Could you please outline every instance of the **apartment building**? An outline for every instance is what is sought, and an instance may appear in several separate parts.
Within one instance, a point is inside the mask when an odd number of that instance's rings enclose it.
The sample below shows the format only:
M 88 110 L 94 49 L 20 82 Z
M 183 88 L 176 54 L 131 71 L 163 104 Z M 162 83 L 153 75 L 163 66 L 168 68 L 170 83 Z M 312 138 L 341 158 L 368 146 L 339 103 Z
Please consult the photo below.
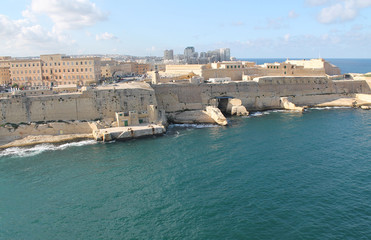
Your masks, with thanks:
M 100 78 L 100 58 L 94 57 L 73 58 L 60 54 L 55 54 L 51 55 L 41 55 L 39 59 L 14 59 L 8 60 L 9 64 L 10 81 L 14 84 L 16 84 L 20 87 L 37 88 L 71 84 L 84 85 L 94 84 L 98 82 Z

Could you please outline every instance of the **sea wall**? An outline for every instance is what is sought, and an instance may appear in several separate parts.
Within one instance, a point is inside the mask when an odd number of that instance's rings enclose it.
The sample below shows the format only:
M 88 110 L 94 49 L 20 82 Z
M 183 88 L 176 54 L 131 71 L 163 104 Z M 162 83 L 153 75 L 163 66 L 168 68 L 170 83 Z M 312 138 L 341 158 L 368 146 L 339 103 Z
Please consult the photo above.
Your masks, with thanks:
M 218 104 L 215 100 L 221 97 L 231 97 L 240 99 L 247 110 L 258 110 L 282 108 L 280 98 L 283 97 L 288 97 L 290 101 L 299 106 L 314 105 L 346 97 L 355 97 L 355 93 L 360 93 L 371 94 L 370 86 L 365 80 L 339 81 L 330 80 L 326 77 L 263 77 L 250 81 L 233 82 L 221 84 L 204 84 L 194 85 L 168 84 L 152 85 L 155 90 L 159 110 L 163 109 L 167 112 L 177 112 L 191 110 L 202 110 L 209 105 Z
M 330 80 L 325 77 L 264 77 L 249 81 L 243 81 L 220 84 L 162 84 L 150 86 L 143 83 L 124 84 L 116 87 L 93 89 L 77 93 L 54 94 L 37 96 L 29 95 L 8 95 L 0 99 L 0 124 L 11 123 L 24 123 L 44 121 L 59 121 L 82 120 L 89 121 L 106 118 L 115 118 L 115 112 L 147 111 L 147 105 L 153 105 L 170 113 L 194 110 L 205 110 L 207 106 L 218 106 L 219 98 L 228 97 L 240 99 L 242 104 L 248 110 L 258 110 L 282 108 L 280 97 L 287 97 L 289 101 L 298 106 L 314 105 L 335 100 L 341 98 L 351 98 L 358 94 L 371 94 L 370 86 L 365 80 Z
M 12 95 L 0 99 L 0 124 L 13 123 L 47 121 L 55 121 L 62 120 L 66 121 L 75 120 L 83 120 L 88 121 L 105 118 L 115 118 L 115 112 L 126 112 L 134 110 L 139 111 L 147 111 L 147 105 L 157 105 L 154 90 L 146 84 L 142 86 L 122 88 L 93 89 L 78 93 L 72 93 L 48 95 L 36 96 Z

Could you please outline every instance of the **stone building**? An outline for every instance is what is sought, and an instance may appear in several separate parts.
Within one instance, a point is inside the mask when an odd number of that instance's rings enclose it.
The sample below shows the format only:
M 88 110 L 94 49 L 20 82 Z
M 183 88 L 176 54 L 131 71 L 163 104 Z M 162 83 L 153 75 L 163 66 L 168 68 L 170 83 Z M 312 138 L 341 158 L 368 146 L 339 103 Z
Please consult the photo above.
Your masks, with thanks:
M 12 58 L 8 56 L 4 56 L 6 57 L 0 57 L 0 86 L 5 86 L 11 83 L 10 78 L 10 61 L 8 61 Z
M 21 87 L 22 86 L 29 88 L 42 88 L 70 84 L 83 85 L 96 84 L 100 78 L 100 58 L 94 57 L 73 58 L 59 54 L 55 54 L 51 55 L 41 55 L 39 59 L 14 59 L 10 60 L 10 79 L 12 84 L 16 84 Z

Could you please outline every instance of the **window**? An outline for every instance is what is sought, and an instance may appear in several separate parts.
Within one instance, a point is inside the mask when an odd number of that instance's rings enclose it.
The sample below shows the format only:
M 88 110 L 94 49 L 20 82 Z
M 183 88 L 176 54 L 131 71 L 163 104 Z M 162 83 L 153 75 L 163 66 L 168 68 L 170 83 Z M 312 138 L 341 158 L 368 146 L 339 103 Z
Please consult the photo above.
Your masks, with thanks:
M 76 65 L 78 65 L 78 62 L 76 62 Z

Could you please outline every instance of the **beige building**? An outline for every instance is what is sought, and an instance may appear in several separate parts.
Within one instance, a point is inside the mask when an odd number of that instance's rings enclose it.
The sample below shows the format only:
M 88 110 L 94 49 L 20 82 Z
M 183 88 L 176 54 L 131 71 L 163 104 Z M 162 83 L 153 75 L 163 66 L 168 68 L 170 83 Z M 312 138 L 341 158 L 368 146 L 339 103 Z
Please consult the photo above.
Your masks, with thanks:
M 334 65 L 321 58 L 317 59 L 303 60 L 287 60 L 286 63 L 289 63 L 298 66 L 303 66 L 305 70 L 306 69 L 309 70 L 313 70 L 313 71 L 321 69 L 324 73 L 324 74 L 331 75 L 340 75 L 341 73 L 340 69 Z
M 11 57 L 6 56 L 4 57 L 0 57 L 0 85 L 7 85 L 11 83 L 10 78 L 10 61 Z
M 167 76 L 165 77 L 194 73 L 204 78 L 206 81 L 213 78 L 224 78 L 229 77 L 232 81 L 251 80 L 256 77 L 269 76 L 317 76 L 336 75 L 340 75 L 340 69 L 337 67 L 322 59 L 313 59 L 311 60 L 306 60 L 294 61 L 288 60 L 282 63 L 268 63 L 261 65 L 257 65 L 253 62 L 235 61 L 230 61 L 214 63 L 203 65 L 192 64 L 186 65 L 167 65 L 165 73 L 160 73 L 160 77 Z
M 118 62 L 113 60 L 111 61 L 102 61 L 101 64 L 101 77 L 104 78 L 111 78 L 116 76 L 114 75 L 134 74 L 141 75 L 145 74 L 149 71 L 155 71 L 155 69 L 163 70 L 165 69 L 165 65 L 160 65 L 144 64 L 133 62 Z
M 59 54 L 54 54 L 52 55 L 41 55 L 39 59 L 14 59 L 10 60 L 10 77 L 12 84 L 16 84 L 20 87 L 37 88 L 49 87 L 61 85 L 75 84 L 80 85 L 87 85 L 97 83 L 100 78 L 100 59 L 95 57 L 72 58 Z

